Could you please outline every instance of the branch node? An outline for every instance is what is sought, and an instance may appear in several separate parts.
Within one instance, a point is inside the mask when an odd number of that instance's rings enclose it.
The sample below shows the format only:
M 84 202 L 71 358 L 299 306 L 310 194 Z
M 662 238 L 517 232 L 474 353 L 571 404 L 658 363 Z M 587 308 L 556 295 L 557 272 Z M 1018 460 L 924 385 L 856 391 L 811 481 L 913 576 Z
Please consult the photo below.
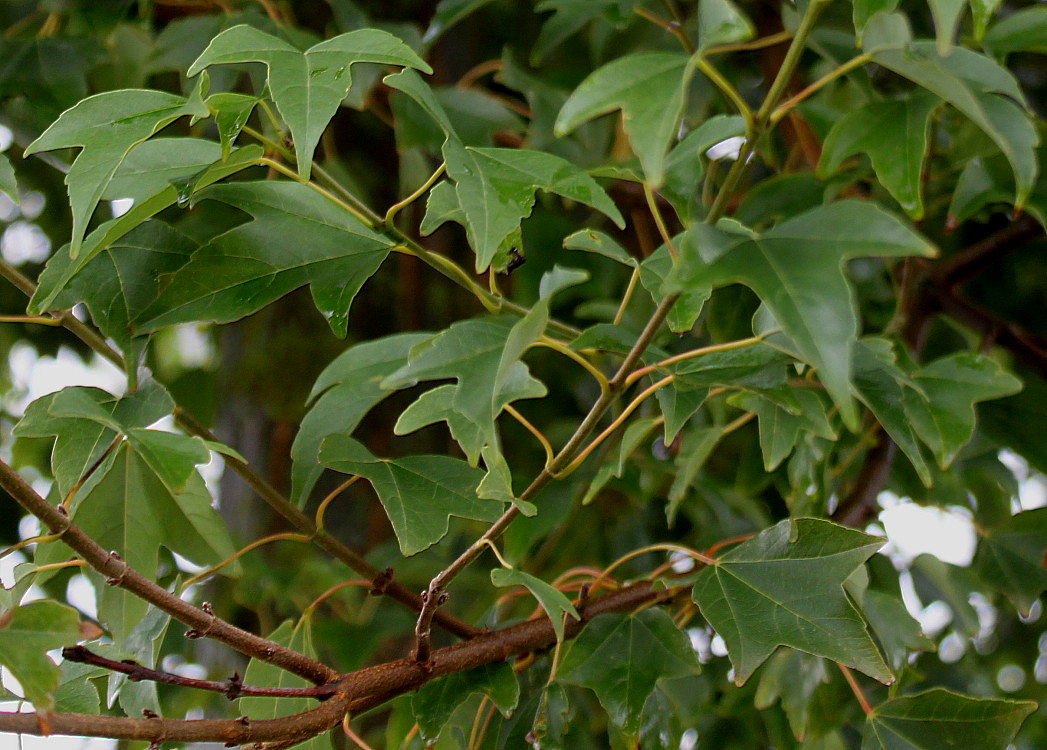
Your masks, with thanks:
M 235 700 L 241 696 L 243 689 L 243 683 L 239 673 L 234 673 L 229 679 L 225 691 L 225 697 L 231 701 Z
M 85 663 L 89 660 L 91 653 L 88 649 L 82 646 L 63 647 L 62 652 L 63 660 L 76 663 Z
M 126 665 L 132 668 L 131 671 L 127 671 L 127 679 L 132 682 L 138 682 L 147 679 L 140 671 L 142 665 L 136 661 L 131 659 L 125 659 L 120 661 L 120 664 Z
M 118 552 L 114 551 L 110 551 L 108 560 L 105 566 L 108 569 L 111 563 L 117 563 L 121 566 L 117 574 L 108 576 L 105 580 L 106 585 L 117 586 L 123 583 L 123 581 L 129 569 L 128 564 L 122 560 Z
M 158 714 L 150 709 L 146 708 L 142 708 L 142 713 L 145 718 L 152 719 L 156 719 L 160 718 Z
M 388 587 L 392 581 L 394 576 L 394 571 L 392 567 L 387 567 L 373 578 L 372 587 L 369 594 L 376 596 L 385 594 Z
M 189 629 L 184 632 L 184 638 L 192 640 L 202 638 L 204 635 L 204 633 L 198 630 L 194 629 Z

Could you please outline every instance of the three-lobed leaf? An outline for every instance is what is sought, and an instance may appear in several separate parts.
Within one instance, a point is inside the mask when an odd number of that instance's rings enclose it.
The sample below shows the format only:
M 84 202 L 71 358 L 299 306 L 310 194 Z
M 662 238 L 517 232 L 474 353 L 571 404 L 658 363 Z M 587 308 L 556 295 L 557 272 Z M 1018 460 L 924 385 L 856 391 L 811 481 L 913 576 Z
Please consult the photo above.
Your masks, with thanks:
M 303 52 L 281 39 L 251 26 L 238 25 L 224 31 L 214 38 L 188 70 L 186 75 L 193 77 L 212 64 L 259 62 L 268 68 L 268 87 L 276 107 L 288 126 L 295 144 L 298 171 L 303 180 L 309 179 L 315 149 L 323 132 L 352 85 L 352 65 L 363 62 L 415 68 L 431 74 L 432 69 L 396 36 L 377 29 L 362 29 L 342 34 L 314 45 Z
M 409 349 L 429 337 L 420 333 L 404 333 L 358 344 L 349 348 L 330 363 L 315 381 L 309 399 L 313 406 L 302 420 L 291 448 L 292 466 L 292 500 L 303 505 L 324 469 L 317 459 L 324 438 L 332 434 L 351 435 L 369 410 L 392 393 L 381 387 L 382 378 L 406 364 Z
M 1047 509 L 1039 508 L 1018 513 L 1001 525 L 982 532 L 974 562 L 974 567 L 981 579 L 1010 598 L 1021 611 L 1027 614 L 1042 592 L 1047 589 L 1047 570 L 1044 566 L 1044 552 L 1047 548 Z
M 551 622 L 558 641 L 562 641 L 564 636 L 564 625 L 565 615 L 577 620 L 581 620 L 580 616 L 576 609 L 570 601 L 563 593 L 544 581 L 523 571 L 515 569 L 496 568 L 491 571 L 491 581 L 495 586 L 502 587 L 521 585 L 529 590 L 545 611 Z
M 563 137 L 591 119 L 621 109 L 624 128 L 634 152 L 640 161 L 645 175 L 652 187 L 659 187 L 664 180 L 666 155 L 678 129 L 678 124 L 683 112 L 688 85 L 695 69 L 693 61 L 684 54 L 664 52 L 638 52 L 619 58 L 596 70 L 577 87 L 561 110 L 555 124 L 555 135 Z
M 859 152 L 867 153 L 879 180 L 912 219 L 921 219 L 924 212 L 921 190 L 921 180 L 927 153 L 932 111 L 940 104 L 935 96 L 917 95 L 905 99 L 873 102 L 847 113 L 836 121 L 824 142 L 818 172 L 823 177 L 834 172 L 847 157 Z
M 605 214 L 622 228 L 624 221 L 618 209 L 600 186 L 583 170 L 564 159 L 555 155 L 527 149 L 490 148 L 466 146 L 431 89 L 412 71 L 405 71 L 385 78 L 387 84 L 409 96 L 430 115 L 443 131 L 445 139 L 442 149 L 448 175 L 454 183 L 454 198 L 446 188 L 434 190 L 430 200 L 430 213 L 423 224 L 428 232 L 444 221 L 452 219 L 463 224 L 476 255 L 476 271 L 483 272 L 494 263 L 495 270 L 504 271 L 509 256 L 503 251 L 500 262 L 494 262 L 505 244 L 517 235 L 522 220 L 530 215 L 539 189 L 588 205 Z
M 851 358 L 858 327 L 853 293 L 843 273 L 843 261 L 860 256 L 897 257 L 934 254 L 934 247 L 895 217 L 871 204 L 852 201 L 841 201 L 809 210 L 749 239 L 731 236 L 728 250 L 710 259 L 702 253 L 712 243 L 699 241 L 681 246 L 681 263 L 674 276 L 675 287 L 684 291 L 695 285 L 721 286 L 732 283 L 746 284 L 762 299 L 803 358 L 813 365 L 835 404 L 839 407 L 845 423 L 852 428 L 857 425 L 857 411 L 850 395 Z
M 482 477 L 482 472 L 459 459 L 440 455 L 407 456 L 399 459 L 379 459 L 357 441 L 344 435 L 330 435 L 321 444 L 319 459 L 322 464 L 335 470 L 364 477 L 372 484 L 389 518 L 403 554 L 409 556 L 428 548 L 447 534 L 450 515 L 491 522 L 501 515 L 504 507 L 499 503 L 478 498 L 476 488 Z
M 706 619 L 726 641 L 737 684 L 743 684 L 779 646 L 786 646 L 848 665 L 886 684 L 894 679 L 869 634 L 860 613 L 843 590 L 843 582 L 886 542 L 880 539 L 820 519 L 801 518 L 782 521 L 729 551 L 698 574 L 692 597 Z
M 558 680 L 593 689 L 611 720 L 629 737 L 636 738 L 641 727 L 644 705 L 660 680 L 685 677 L 699 673 L 700 668 L 689 640 L 675 625 L 667 613 L 660 609 L 650 608 L 633 615 L 616 614 L 600 617 L 587 624 L 582 633 L 571 642 L 562 656 L 556 676 Z
M 184 97 L 159 91 L 130 89 L 102 93 L 86 98 L 65 112 L 38 138 L 26 148 L 26 155 L 63 148 L 82 147 L 66 177 L 73 217 L 73 225 L 70 256 L 75 259 L 78 255 L 90 217 L 121 162 L 133 148 L 178 118 L 187 115 L 202 117 L 209 114 L 198 96 Z

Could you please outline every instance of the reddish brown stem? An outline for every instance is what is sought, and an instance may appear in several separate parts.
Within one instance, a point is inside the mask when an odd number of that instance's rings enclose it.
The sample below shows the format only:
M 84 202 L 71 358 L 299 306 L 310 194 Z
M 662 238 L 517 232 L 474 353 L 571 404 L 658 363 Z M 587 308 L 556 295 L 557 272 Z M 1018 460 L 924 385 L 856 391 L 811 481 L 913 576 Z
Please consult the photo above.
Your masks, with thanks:
M 222 682 L 190 678 L 149 668 L 132 660 L 117 661 L 100 656 L 83 646 L 65 647 L 61 652 L 65 661 L 88 664 L 126 675 L 132 681 L 148 681 L 221 693 L 229 700 L 235 700 L 241 697 L 304 697 L 325 700 L 335 694 L 337 688 L 332 684 L 310 687 L 259 687 L 244 685 L 238 674 L 234 674 L 229 680 Z

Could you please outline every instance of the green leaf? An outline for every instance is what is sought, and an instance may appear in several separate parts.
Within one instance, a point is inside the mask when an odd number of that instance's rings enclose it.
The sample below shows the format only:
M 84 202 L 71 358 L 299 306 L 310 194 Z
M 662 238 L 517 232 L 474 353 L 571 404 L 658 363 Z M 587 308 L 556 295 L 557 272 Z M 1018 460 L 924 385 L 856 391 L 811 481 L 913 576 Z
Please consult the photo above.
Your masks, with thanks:
M 583 505 L 589 504 L 612 477 L 621 478 L 632 455 L 658 425 L 659 421 L 656 417 L 647 417 L 631 421 L 622 434 L 617 461 L 605 461 L 599 468 L 596 475 L 590 483 L 582 500 Z
M 754 702 L 756 708 L 763 710 L 779 702 L 787 717 L 793 733 L 798 739 L 814 735 L 813 726 L 819 708 L 818 693 L 824 693 L 830 678 L 825 660 L 799 651 L 781 649 L 771 656 L 760 675 Z
M 274 719 L 311 710 L 316 707 L 316 699 L 285 697 L 277 700 L 263 697 L 246 697 L 238 700 L 239 710 L 251 720 Z M 268 639 L 313 659 L 318 658 L 314 644 L 311 618 L 304 617 L 296 623 L 289 620 L 285 621 L 268 635 Z M 243 678 L 244 684 L 294 688 L 312 687 L 312 683 L 279 667 L 257 659 L 251 659 Z M 305 750 L 329 750 L 331 741 L 325 733 L 296 746 Z
M 947 57 L 939 56 L 931 42 L 914 42 L 909 48 L 884 50 L 873 53 L 874 61 L 909 79 L 941 97 L 959 110 L 991 138 L 1010 163 L 1015 176 L 1016 188 L 1015 207 L 1021 209 L 1032 190 L 1038 171 L 1035 149 L 1039 142 L 1039 137 L 1029 116 L 1016 102 L 1024 103 L 1024 97 L 1017 82 L 1011 73 L 987 57 L 963 48 L 955 48 Z
M 63 148 L 83 147 L 70 168 L 66 178 L 73 215 L 73 226 L 70 253 L 72 259 L 77 258 L 92 213 L 121 162 L 135 146 L 183 115 L 207 116 L 207 110 L 197 98 L 188 98 L 158 91 L 129 89 L 102 93 L 89 97 L 63 113 L 56 122 L 26 148 L 25 155 Z
M 491 0 L 440 0 L 424 36 L 424 41 L 427 46 L 432 44 L 438 37 L 472 13 L 493 1 Z
M 909 458 L 925 486 L 931 486 L 931 474 L 908 413 L 903 406 L 907 389 L 913 387 L 913 383 L 898 367 L 891 343 L 883 339 L 868 338 L 859 341 L 854 350 L 854 383 L 857 397 L 867 406 L 890 437 Z
M 116 551 L 129 566 L 147 576 L 156 575 L 160 545 L 200 565 L 211 565 L 229 557 L 235 551 L 224 522 L 211 505 L 211 498 L 198 472 L 190 477 L 183 492 L 172 493 L 143 456 L 126 442 L 118 446 L 109 460 L 93 474 L 75 501 L 72 518 L 88 536 L 107 549 Z M 118 645 L 145 613 L 147 604 L 122 589 L 107 587 L 109 598 L 100 597 L 99 618 L 113 631 Z M 173 458 L 165 455 L 154 459 L 165 462 L 185 460 L 180 456 Z M 238 569 L 226 567 L 222 573 L 235 574 Z
M 913 653 L 921 651 L 936 651 L 936 644 L 922 632 L 920 624 L 906 609 L 897 572 L 889 559 L 883 555 L 874 555 L 868 562 L 866 568 L 869 574 L 869 583 L 859 600 L 862 611 L 879 642 L 891 668 L 896 671 L 902 670 Z
M 973 566 L 981 579 L 1010 598 L 1023 614 L 1028 614 L 1030 608 L 1042 592 L 1047 589 L 1047 569 L 1044 565 L 1044 554 L 1047 549 L 1047 507 L 1018 513 L 998 527 L 982 532 Z
M 750 540 L 734 548 L 699 573 L 692 596 L 706 619 L 726 641 L 737 684 L 742 685 L 779 645 L 838 661 L 888 685 L 894 679 L 872 640 L 859 613 L 842 588 L 843 582 L 886 541 L 818 519 L 801 518 L 782 521 Z
M 145 461 L 168 490 L 175 494 L 184 492 L 189 481 L 196 473 L 196 466 L 210 461 L 210 452 L 201 438 L 154 430 L 132 428 L 126 432 L 130 445 Z
M 696 283 L 680 293 L 680 297 L 672 306 L 666 320 L 669 327 L 674 333 L 684 333 L 691 330 L 698 318 L 704 305 L 711 293 L 711 287 L 700 283 Z M 673 272 L 674 264 L 666 246 L 662 245 L 640 264 L 640 282 L 656 301 L 660 301 L 666 294 L 666 282 Z
M 613 723 L 634 741 L 640 730 L 644 705 L 660 680 L 684 677 L 699 673 L 700 668 L 688 638 L 675 625 L 670 617 L 662 609 L 650 608 L 631 616 L 619 614 L 602 616 L 588 623 L 580 635 L 570 643 L 562 656 L 556 676 L 558 680 L 587 687 L 594 691 Z
M 896 218 L 871 204 L 847 200 L 815 208 L 785 221 L 752 239 L 728 240 L 736 245 L 710 262 L 690 243 L 681 244 L 681 261 L 675 278 L 678 288 L 741 283 L 752 289 L 765 303 L 804 359 L 813 365 L 849 429 L 857 425 L 857 411 L 850 396 L 851 356 L 858 330 L 853 293 L 844 276 L 842 265 L 848 259 L 864 256 L 891 257 L 934 254 L 933 246 Z
M 86 237 L 79 258 L 73 259 L 66 248 L 52 257 L 40 278 L 38 287 L 31 300 L 28 308 L 31 314 L 39 314 L 53 308 L 56 297 L 76 274 L 98 253 L 162 210 L 176 204 L 187 204 L 193 192 L 227 176 L 254 165 L 263 154 L 261 147 L 252 145 L 237 149 L 226 162 L 213 164 L 205 169 L 190 185 L 179 189 L 169 184 L 158 192 L 136 204 L 126 213 L 101 225 Z M 145 179 L 140 177 L 135 180 L 136 185 L 141 186 Z M 161 154 L 167 149 L 158 149 Z
M 321 42 L 302 52 L 279 38 L 247 25 L 238 25 L 224 31 L 215 37 L 186 73 L 191 77 L 214 64 L 260 62 L 268 68 L 268 87 L 278 111 L 288 125 L 295 144 L 298 171 L 302 180 L 309 180 L 314 151 L 324 130 L 352 85 L 351 65 L 364 62 L 415 68 L 431 74 L 432 69 L 397 37 L 377 29 L 362 29 L 346 33 Z
M 912 577 L 920 602 L 944 601 L 953 612 L 952 628 L 972 638 L 980 631 L 981 626 L 977 612 L 970 602 L 971 594 L 983 590 L 984 585 L 980 582 L 970 569 L 946 563 L 932 555 L 924 553 L 916 557 L 911 566 Z
M 917 372 L 912 380 L 926 398 L 913 391 L 906 391 L 904 403 L 905 409 L 916 432 L 932 450 L 941 468 L 946 469 L 955 459 L 960 450 L 973 436 L 975 425 L 975 403 L 1011 395 L 1021 390 L 1021 381 L 1003 370 L 998 363 L 982 355 L 960 352 L 934 361 Z
M 331 435 L 322 442 L 319 457 L 322 464 L 335 470 L 364 477 L 372 484 L 387 513 L 404 555 L 409 556 L 424 550 L 444 537 L 448 530 L 450 516 L 493 522 L 502 514 L 503 505 L 476 497 L 476 488 L 482 477 L 482 472 L 455 458 L 435 455 L 405 457 L 397 459 L 381 459 L 374 456 L 360 443 L 344 435 Z
M 679 121 L 682 115 L 688 86 L 695 69 L 691 59 L 681 54 L 662 52 L 638 52 L 619 58 L 593 72 L 576 88 L 559 113 L 553 130 L 558 137 L 564 137 L 587 121 L 616 110 L 622 111 L 624 129 L 652 188 L 660 187 L 664 179 L 665 157 L 676 134 Z
M 799 407 L 799 413 L 791 413 L 778 404 L 754 393 L 743 393 L 731 399 L 731 403 L 746 410 L 755 412 L 759 421 L 760 444 L 766 471 L 770 472 L 777 468 L 790 453 L 804 434 L 812 434 L 825 439 L 836 439 L 836 434 L 828 418 L 827 404 L 819 394 L 810 390 L 796 389 L 793 393 Z
M 318 456 L 323 439 L 332 434 L 351 435 L 366 413 L 391 393 L 380 385 L 383 378 L 405 364 L 411 347 L 429 337 L 425 334 L 411 333 L 390 336 L 350 347 L 327 366 L 316 380 L 309 398 L 313 406 L 303 419 L 291 448 L 292 466 L 292 500 L 300 505 L 304 504 L 323 471 Z
M 0 193 L 6 194 L 16 204 L 20 203 L 20 197 L 16 177 L 12 166 L 8 157 L 4 154 L 0 154 Z
M 38 601 L 0 613 L 0 662 L 20 683 L 27 698 L 38 712 L 49 712 L 54 706 L 52 692 L 59 686 L 59 667 L 46 655 L 47 651 L 75 644 L 80 638 L 78 613 L 70 607 L 47 601 Z
M 188 262 L 197 245 L 173 227 L 158 221 L 147 221 L 94 256 L 57 296 L 53 302 L 57 307 L 69 308 L 81 301 L 87 305 L 93 320 L 101 332 L 116 343 L 132 362 L 138 363 L 132 347 L 135 337 L 130 324 L 156 298 L 161 286 L 161 277 L 175 272 Z M 59 253 L 68 253 L 67 246 Z
M 825 141 L 817 173 L 823 178 L 837 170 L 844 159 L 858 152 L 867 153 L 880 182 L 914 220 L 922 218 L 924 209 L 921 194 L 921 177 L 926 159 L 931 115 L 940 102 L 934 96 L 918 95 L 900 100 L 873 102 L 847 113 L 835 122 Z
M 943 56 L 949 55 L 953 48 L 961 16 L 968 4 L 968 0 L 928 0 L 934 21 L 936 36 L 936 48 L 938 53 Z
M 779 351 L 762 343 L 711 352 L 685 359 L 664 368 L 674 376 L 674 381 L 679 389 L 706 389 L 714 387 L 730 387 L 769 392 L 785 386 L 787 382 L 789 359 Z
M 540 189 L 592 207 L 608 216 L 620 227 L 624 227 L 624 221 L 618 209 L 599 185 L 581 169 L 558 156 L 528 149 L 485 148 L 465 146 L 446 113 L 432 92 L 414 72 L 405 71 L 385 78 L 386 83 L 411 97 L 440 125 L 446 137 L 442 149 L 449 177 L 454 181 L 459 214 L 444 189 L 432 205 L 441 219 L 460 217 L 476 256 L 476 269 L 478 273 L 486 270 L 495 258 L 501 244 L 518 231 L 522 220 L 530 215 L 534 204 L 536 191 Z M 437 219 L 427 217 L 425 224 L 428 231 L 439 225 Z
M 984 45 L 996 56 L 1003 57 L 1013 52 L 1021 51 L 1047 53 L 1047 7 L 1040 4 L 1018 10 L 995 23 L 984 36 Z
M 530 59 L 532 66 L 539 66 L 547 55 L 558 48 L 566 40 L 594 20 L 605 16 L 617 8 L 620 0 L 544 0 L 535 6 L 535 11 L 539 13 L 553 10 L 553 14 L 544 21 L 539 35 L 532 48 Z
M 206 104 L 209 108 L 214 110 L 214 121 L 219 133 L 221 156 L 223 161 L 229 157 L 233 143 L 242 131 L 259 100 L 257 97 L 243 94 L 229 93 L 217 93 L 207 98 Z
M 356 293 L 386 258 L 392 243 L 301 183 L 265 181 L 234 183 L 214 186 L 201 193 L 201 197 L 215 199 L 249 212 L 254 219 L 220 234 L 195 252 L 189 262 L 179 269 L 155 301 L 133 322 L 139 332 L 147 333 L 177 323 L 199 320 L 227 322 L 244 317 L 299 287 L 310 284 L 314 302 L 337 336 L 345 336 L 349 308 Z
M 529 590 L 545 611 L 551 622 L 558 641 L 562 641 L 564 637 L 564 615 L 568 615 L 576 620 L 582 619 L 574 606 L 564 594 L 544 581 L 520 570 L 498 568 L 491 570 L 491 580 L 494 585 L 500 587 L 520 585 L 525 587 Z
M 900 0 L 852 0 L 853 6 L 853 21 L 857 36 L 858 43 L 862 43 L 863 32 L 870 19 L 878 13 L 891 14 L 898 6 Z
M 747 41 L 755 36 L 755 30 L 751 22 L 731 0 L 699 0 L 697 20 L 699 31 L 699 50 L 705 50 L 712 46 Z
M 120 430 L 148 426 L 170 413 L 174 403 L 162 388 L 151 381 L 134 394 L 119 399 L 100 389 L 84 387 L 70 387 L 40 398 L 30 404 L 13 432 L 16 437 L 56 437 L 52 457 L 52 472 L 63 497 L 101 456 Z
M 637 260 L 633 257 L 612 238 L 605 233 L 595 230 L 583 229 L 565 238 L 563 242 L 564 249 L 584 251 L 601 255 L 616 261 L 624 265 L 635 268 L 638 264 Z
M 511 714 L 519 702 L 520 688 L 516 675 L 508 663 L 501 662 L 447 675 L 426 683 L 411 698 L 412 707 L 422 739 L 429 743 L 434 742 L 454 711 L 472 694 L 480 693 L 488 697 L 506 718 Z
M 947 747 L 976 747 L 980 750 L 1005 750 L 1014 737 L 1025 718 L 1036 710 L 1037 704 L 1030 701 L 1015 701 L 976 699 L 954 693 L 945 689 L 937 688 L 919 694 L 893 698 L 875 707 L 873 713 L 867 716 L 861 750 L 936 750 Z
M 546 395 L 545 387 L 530 375 L 526 365 L 518 360 L 527 344 L 534 340 L 544 327 L 540 318 L 542 310 L 547 310 L 546 303 L 539 303 L 535 308 L 537 318 L 524 318 L 511 327 L 505 318 L 486 318 L 461 321 L 438 334 L 412 347 L 409 354 L 408 363 L 388 376 L 381 384 L 384 389 L 400 389 L 410 387 L 422 381 L 454 378 L 459 382 L 449 406 L 477 427 L 480 436 L 490 444 L 494 444 L 494 421 L 506 403 L 506 396 L 515 397 L 538 397 Z M 412 415 L 417 426 L 430 423 L 440 417 L 426 409 L 422 419 L 419 413 Z M 474 462 L 483 445 L 475 444 L 462 444 L 470 462 Z M 406 432 L 407 423 L 397 426 L 397 432 Z M 431 401 L 425 405 L 440 408 L 439 402 Z
M 133 149 L 121 163 L 107 186 L 101 198 L 108 200 L 128 198 L 138 204 L 175 184 L 183 183 L 198 175 L 222 158 L 222 148 L 212 141 L 197 138 L 159 137 L 149 139 Z
M 700 471 L 723 435 L 723 425 L 717 424 L 696 429 L 685 434 L 683 447 L 675 462 L 677 468 L 667 496 L 666 518 L 671 527 L 675 522 L 677 513 L 681 504 L 686 498 Z

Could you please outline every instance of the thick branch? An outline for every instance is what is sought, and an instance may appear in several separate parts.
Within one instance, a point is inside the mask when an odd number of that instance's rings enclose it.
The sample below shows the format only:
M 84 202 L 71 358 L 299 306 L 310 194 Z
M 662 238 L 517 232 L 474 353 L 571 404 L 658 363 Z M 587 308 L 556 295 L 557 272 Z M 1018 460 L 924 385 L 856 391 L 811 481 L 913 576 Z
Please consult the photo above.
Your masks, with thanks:
M 1002 255 L 1021 247 L 1026 241 L 1044 235 L 1044 230 L 1036 220 L 1026 214 L 1011 224 L 958 253 L 936 264 L 931 274 L 932 281 L 939 286 L 946 287 L 959 285 L 976 275 L 993 263 Z
M 60 713 L 41 718 L 34 714 L 0 713 L 0 731 L 37 735 L 62 734 L 153 741 L 189 742 L 217 741 L 235 744 L 274 741 L 289 745 L 316 735 L 338 724 L 346 712 L 355 713 L 373 708 L 399 695 L 417 688 L 434 678 L 505 660 L 515 655 L 537 651 L 552 646 L 557 640 L 551 621 L 544 616 L 432 652 L 427 666 L 407 657 L 347 674 L 337 679 L 335 695 L 316 709 L 284 718 L 246 722 L 242 720 L 206 720 L 194 721 L 95 716 Z M 567 619 L 565 638 L 575 637 L 589 619 L 605 613 L 628 612 L 645 605 L 672 600 L 687 589 L 655 589 L 650 582 L 641 582 L 578 605 L 581 621 Z
M 189 637 L 208 637 L 224 643 L 246 655 L 273 664 L 318 684 L 324 684 L 338 677 L 337 672 L 306 656 L 268 640 L 242 630 L 222 620 L 206 609 L 197 608 L 174 595 L 131 568 L 114 552 L 108 552 L 76 526 L 63 511 L 49 503 L 37 493 L 7 464 L 0 460 L 0 486 L 28 512 L 35 516 L 54 533 L 61 534 L 61 540 L 93 568 L 104 576 L 109 584 L 121 587 L 190 627 Z
M 156 717 L 140 718 L 62 713 L 54 713 L 47 716 L 31 713 L 0 713 L 0 731 L 41 736 L 56 735 L 72 735 L 153 742 L 221 742 L 229 746 L 271 741 L 297 743 L 318 735 L 338 725 L 346 712 L 348 696 L 341 695 L 309 711 L 275 719 L 249 721 L 245 716 L 239 719 L 178 720 Z

